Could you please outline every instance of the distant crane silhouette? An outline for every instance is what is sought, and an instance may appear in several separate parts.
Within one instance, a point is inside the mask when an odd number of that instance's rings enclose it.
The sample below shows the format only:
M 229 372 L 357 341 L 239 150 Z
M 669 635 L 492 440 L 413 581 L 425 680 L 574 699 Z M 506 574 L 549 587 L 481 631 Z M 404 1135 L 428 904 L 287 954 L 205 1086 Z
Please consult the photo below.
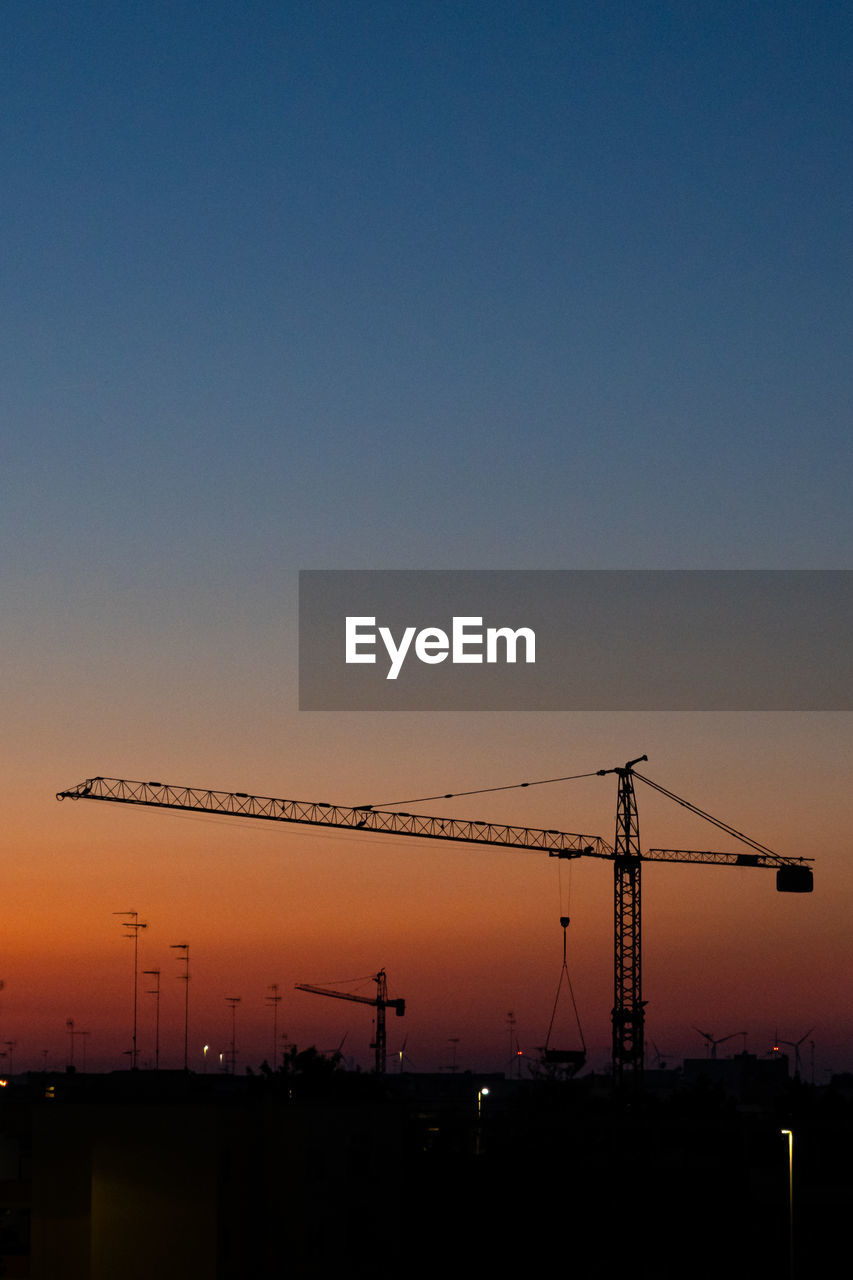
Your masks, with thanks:
M 295 983 L 296 989 L 320 995 L 366 1004 L 376 1009 L 376 1034 L 371 1046 L 375 1051 L 375 1071 L 377 1075 L 384 1075 L 386 1067 L 386 1023 L 385 1014 L 386 1008 L 393 1008 L 397 1016 L 403 1016 L 405 1012 L 405 999 L 389 1000 L 387 994 L 387 982 L 385 970 L 381 968 L 372 980 L 377 984 L 377 995 L 373 997 L 338 991 L 310 984 Z
M 731 1033 L 723 1037 L 716 1038 L 710 1033 L 704 1031 L 693 1025 L 694 1030 L 707 1041 L 710 1048 L 710 1058 L 716 1061 L 717 1053 L 717 1046 L 739 1035 L 746 1037 L 747 1032 L 741 1032 Z

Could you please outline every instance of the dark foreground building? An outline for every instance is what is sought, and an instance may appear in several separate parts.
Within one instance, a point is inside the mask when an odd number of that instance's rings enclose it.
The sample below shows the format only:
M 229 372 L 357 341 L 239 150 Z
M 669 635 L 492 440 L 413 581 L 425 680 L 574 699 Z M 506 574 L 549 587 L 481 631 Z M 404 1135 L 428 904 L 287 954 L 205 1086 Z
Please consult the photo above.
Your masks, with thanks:
M 0 1091 L 0 1275 L 52 1280 L 272 1280 L 278 1277 L 382 1275 L 401 1267 L 451 1276 L 556 1267 L 586 1277 L 762 1276 L 788 1273 L 787 1147 L 779 1128 L 795 1130 L 795 1240 L 799 1277 L 832 1274 L 853 1202 L 851 1103 L 842 1092 L 791 1086 L 782 1095 L 741 1103 L 708 1081 L 675 1090 L 670 1097 L 615 1102 L 603 1081 L 516 1081 L 467 1075 L 373 1077 L 320 1070 L 316 1074 L 233 1077 L 133 1071 L 103 1076 L 31 1076 Z

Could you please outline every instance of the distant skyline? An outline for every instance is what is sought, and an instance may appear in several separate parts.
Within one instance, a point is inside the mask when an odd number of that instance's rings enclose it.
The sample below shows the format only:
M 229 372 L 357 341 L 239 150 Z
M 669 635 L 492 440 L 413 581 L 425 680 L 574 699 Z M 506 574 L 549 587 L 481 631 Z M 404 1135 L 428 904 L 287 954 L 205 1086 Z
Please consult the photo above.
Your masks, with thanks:
M 227 996 L 238 995 L 241 1061 L 268 1049 L 268 985 L 281 984 L 280 1025 L 298 1044 L 345 1048 L 369 1066 L 366 1015 L 292 991 L 293 982 L 333 982 L 386 969 L 393 994 L 407 997 L 407 1052 L 421 1070 L 442 1065 L 452 1036 L 462 1065 L 499 1067 L 510 1009 L 526 1046 L 541 1044 L 562 960 L 560 919 L 571 882 L 572 979 L 592 1055 L 607 1060 L 612 989 L 611 868 L 490 850 L 384 846 L 369 839 L 55 803 L 54 792 L 100 773 L 354 804 L 594 771 L 648 753 L 650 776 L 786 855 L 815 858 L 815 894 L 783 898 L 759 872 L 649 866 L 644 879 L 648 1038 L 673 1055 L 703 1049 L 694 1030 L 749 1029 L 748 1048 L 813 1027 L 818 1072 L 853 1067 L 850 973 L 851 717 L 845 713 L 300 713 L 297 709 L 297 571 L 306 568 L 850 568 L 851 554 L 851 169 L 853 14 L 843 3 L 575 4 L 316 2 L 85 4 L 12 1 L 2 14 L 0 549 L 5 877 L 0 1041 L 13 1040 L 16 1067 L 62 1057 L 68 1017 L 89 1031 L 88 1060 L 117 1067 L 128 1045 L 129 957 L 110 913 L 131 908 L 150 922 L 139 955 L 163 971 L 161 1062 L 181 1065 L 183 1025 L 172 943 L 192 943 L 192 1044 L 231 1042 Z M 446 813 L 594 832 L 613 840 L 613 779 L 594 780 L 447 803 Z M 643 845 L 715 842 L 652 794 L 639 796 Z

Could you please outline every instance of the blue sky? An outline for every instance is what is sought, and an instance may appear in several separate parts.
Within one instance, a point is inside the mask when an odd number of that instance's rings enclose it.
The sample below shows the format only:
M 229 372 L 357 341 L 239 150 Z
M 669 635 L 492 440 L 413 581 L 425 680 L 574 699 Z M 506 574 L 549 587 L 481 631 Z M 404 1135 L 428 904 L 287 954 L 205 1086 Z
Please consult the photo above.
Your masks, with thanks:
M 845 567 L 849 554 L 851 15 L 845 5 L 725 4 L 295 4 L 7 5 L 3 18 L 3 295 L 6 542 L 29 567 L 101 560 L 124 575 L 141 546 L 160 557 L 160 588 L 216 566 L 217 576 L 309 566 Z

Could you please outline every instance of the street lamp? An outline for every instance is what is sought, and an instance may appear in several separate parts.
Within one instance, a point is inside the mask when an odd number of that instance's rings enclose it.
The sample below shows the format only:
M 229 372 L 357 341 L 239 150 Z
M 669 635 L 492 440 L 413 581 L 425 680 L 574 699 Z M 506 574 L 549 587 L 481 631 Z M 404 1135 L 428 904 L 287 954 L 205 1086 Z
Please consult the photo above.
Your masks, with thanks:
M 787 1136 L 788 1142 L 788 1206 L 789 1262 L 789 1277 L 793 1280 L 794 1274 L 793 1218 L 793 1132 L 789 1129 L 781 1129 L 781 1136 Z
M 475 1139 L 475 1155 L 479 1156 L 481 1152 L 482 1124 L 482 1114 L 483 1098 L 489 1095 L 489 1087 L 482 1087 L 478 1090 L 477 1097 L 477 1123 Z

